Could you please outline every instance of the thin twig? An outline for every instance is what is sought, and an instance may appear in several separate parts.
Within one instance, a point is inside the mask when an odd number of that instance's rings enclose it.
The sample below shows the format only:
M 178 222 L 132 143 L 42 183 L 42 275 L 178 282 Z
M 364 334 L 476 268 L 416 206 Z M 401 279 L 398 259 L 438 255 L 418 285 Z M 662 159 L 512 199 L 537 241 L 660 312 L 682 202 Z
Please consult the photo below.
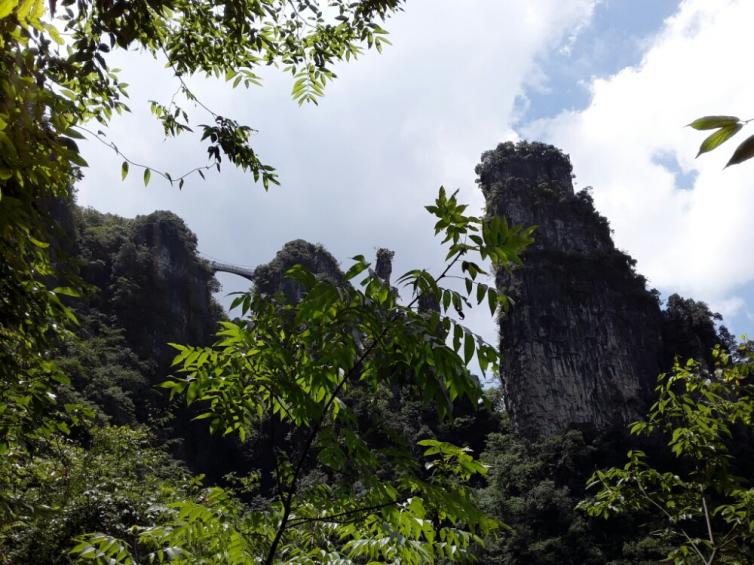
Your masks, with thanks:
M 215 167 L 214 163 L 202 166 L 195 167 L 183 174 L 179 176 L 174 177 L 168 173 L 164 173 L 153 167 L 133 160 L 121 152 L 114 142 L 108 141 L 99 134 L 81 125 L 74 125 L 73 127 L 89 135 L 93 138 L 112 150 L 125 161 L 131 165 L 153 172 L 162 177 L 172 184 L 180 181 L 197 172 L 202 171 L 209 170 Z
M 177 70 L 163 45 L 160 43 L 160 49 L 166 58 L 167 62 L 174 74 L 181 84 L 181 86 L 188 99 L 196 104 L 209 113 L 212 117 L 217 118 L 219 115 L 203 103 L 193 92 L 188 86 L 183 77 Z
M 706 502 L 704 495 L 702 493 L 702 501 L 703 509 L 709 537 L 710 542 L 714 545 L 714 539 L 711 525 L 710 518 Z
M 651 498 L 641 484 L 640 480 L 637 477 L 636 483 L 642 494 L 646 499 L 663 513 L 672 523 L 674 520 L 673 516 L 661 505 Z M 705 565 L 709 563 L 693 541 L 683 528 L 680 528 L 680 531 Z
M 714 560 L 717 550 L 714 539 L 711 525 L 709 513 L 704 495 L 702 493 L 702 504 L 709 537 L 710 542 L 712 550 L 710 557 L 707 563 L 711 564 Z
M 301 15 L 301 14 L 295 5 L 295 0 L 289 0 L 289 3 L 296 18 L 298 20 L 306 27 L 313 31 L 317 31 L 317 27 L 311 24 L 308 19 Z M 297 38 L 300 42 L 302 40 L 300 28 L 297 32 Z

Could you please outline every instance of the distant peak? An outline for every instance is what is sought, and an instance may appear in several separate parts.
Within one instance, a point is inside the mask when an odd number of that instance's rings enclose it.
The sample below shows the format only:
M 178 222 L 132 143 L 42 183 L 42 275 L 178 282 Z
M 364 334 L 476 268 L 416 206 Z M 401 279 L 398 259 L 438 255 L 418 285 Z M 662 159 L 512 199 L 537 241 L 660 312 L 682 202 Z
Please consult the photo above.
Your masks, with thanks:
M 573 194 L 572 175 L 572 167 L 569 156 L 554 146 L 538 142 L 521 141 L 517 143 L 509 142 L 500 143 L 494 150 L 487 151 L 482 154 L 481 162 L 476 168 L 479 183 L 486 194 L 497 185 L 505 183 L 513 179 L 520 179 L 535 185 L 542 183 L 548 183 L 553 188 L 559 188 L 569 194 Z

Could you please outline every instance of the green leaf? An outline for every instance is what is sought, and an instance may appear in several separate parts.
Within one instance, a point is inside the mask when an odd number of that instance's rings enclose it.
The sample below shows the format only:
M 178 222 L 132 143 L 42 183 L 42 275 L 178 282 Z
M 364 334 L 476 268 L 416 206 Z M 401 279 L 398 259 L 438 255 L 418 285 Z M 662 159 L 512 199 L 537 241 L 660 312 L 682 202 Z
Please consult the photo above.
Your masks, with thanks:
M 351 266 L 345 275 L 345 280 L 351 280 L 357 276 L 369 267 L 369 263 L 364 260 L 364 257 L 359 255 L 353 258 L 356 262 L 355 264 Z
M 145 187 L 148 186 L 151 176 L 151 171 L 148 167 L 144 172 L 143 179 Z
M 70 161 L 81 167 L 87 167 L 88 163 L 81 157 L 77 151 L 69 151 L 69 157 Z
M 79 297 L 80 293 L 74 289 L 69 287 L 57 287 L 53 289 L 53 293 L 73 297 Z
M 0 0 L 0 18 L 4 18 L 9 15 L 18 4 L 18 0 Z
M 316 283 L 316 276 L 312 273 L 302 264 L 295 264 L 286 271 L 285 276 L 288 278 L 298 281 L 309 291 Z
M 73 128 L 68 128 L 64 133 L 64 135 L 75 139 L 85 139 L 85 136 L 80 133 L 80 132 Z M 2 119 L 0 119 L 0 122 L 2 122 Z M 1 125 L 0 129 L 2 129 Z
M 452 346 L 453 344 L 453 350 L 457 352 L 459 351 L 461 342 L 461 338 L 463 337 L 463 332 L 460 326 L 454 324 L 453 334 L 454 332 Z
M 467 365 L 470 362 L 474 355 L 475 345 L 473 335 L 469 333 L 465 333 L 464 344 L 464 360 Z
M 443 310 L 446 311 L 449 309 L 452 299 L 452 294 L 451 292 L 447 290 L 443 290 L 442 295 L 442 302 Z
M 737 133 L 743 126 L 743 124 L 737 123 L 732 125 L 724 127 L 713 133 L 702 142 L 697 157 L 718 147 Z
M 498 296 L 496 291 L 494 288 L 490 287 L 487 294 L 489 310 L 490 310 L 490 315 L 494 316 L 497 309 L 498 301 Z
M 739 164 L 754 157 L 754 135 L 749 137 L 738 146 L 733 155 L 726 165 L 726 169 L 729 166 Z
M 706 117 L 699 118 L 687 125 L 697 130 L 706 130 L 722 128 L 734 125 L 740 121 L 739 118 L 732 116 L 704 116 Z
M 43 242 L 31 236 L 29 236 L 29 241 L 30 239 L 31 243 L 37 247 L 44 249 L 49 247 L 49 243 Z
M 481 304 L 484 298 L 487 291 L 487 286 L 480 283 L 477 287 L 477 304 Z
M 122 180 L 125 180 L 128 174 L 129 170 L 129 165 L 127 161 L 123 161 L 121 169 L 121 172 Z

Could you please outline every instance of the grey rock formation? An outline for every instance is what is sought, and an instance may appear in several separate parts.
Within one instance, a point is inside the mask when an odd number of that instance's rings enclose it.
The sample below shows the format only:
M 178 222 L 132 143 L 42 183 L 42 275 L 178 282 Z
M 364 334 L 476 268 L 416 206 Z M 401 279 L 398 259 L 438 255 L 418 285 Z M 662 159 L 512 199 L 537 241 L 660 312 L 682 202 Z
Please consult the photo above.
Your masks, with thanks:
M 390 280 L 392 272 L 392 263 L 394 256 L 394 251 L 384 248 L 379 248 L 376 253 L 375 270 L 375 274 L 386 283 L 390 285 Z
M 212 341 L 216 322 L 219 316 L 218 308 L 211 295 L 218 287 L 211 270 L 198 258 L 196 250 L 196 237 L 179 217 L 170 212 L 158 211 L 127 221 L 129 226 L 128 240 L 121 246 L 115 257 L 111 272 L 113 294 L 112 304 L 138 355 L 156 360 L 159 367 L 167 369 L 176 352 L 166 344 L 173 342 L 206 346 Z
M 311 243 L 301 239 L 297 239 L 286 243 L 271 262 L 256 268 L 253 275 L 253 279 L 257 287 L 262 293 L 271 294 L 281 291 L 291 300 L 295 302 L 301 299 L 304 290 L 298 282 L 286 276 L 286 272 L 292 267 L 299 264 L 312 273 L 329 281 L 340 284 L 344 282 L 344 276 L 336 259 L 321 245 Z
M 553 434 L 574 426 L 601 431 L 638 419 L 644 412 L 663 359 L 662 316 L 656 293 L 646 290 L 645 279 L 633 271 L 634 261 L 614 247 L 607 221 L 595 211 L 588 192 L 573 193 L 570 159 L 553 147 L 537 143 L 505 143 L 484 154 L 476 172 L 487 203 L 487 213 L 506 217 L 514 224 L 538 226 L 534 244 L 524 255 L 524 266 L 511 276 L 502 272 L 497 277 L 498 289 L 514 298 L 515 304 L 500 320 L 500 348 L 505 359 L 502 374 L 507 407 L 520 433 L 533 438 Z

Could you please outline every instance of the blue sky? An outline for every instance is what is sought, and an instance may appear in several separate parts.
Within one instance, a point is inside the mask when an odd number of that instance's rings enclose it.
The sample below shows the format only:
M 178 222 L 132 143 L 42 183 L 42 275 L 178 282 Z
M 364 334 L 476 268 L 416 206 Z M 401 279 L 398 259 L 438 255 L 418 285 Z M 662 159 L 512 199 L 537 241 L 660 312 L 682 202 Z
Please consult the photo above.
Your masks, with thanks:
M 558 52 L 544 67 L 556 66 L 548 75 L 584 88 L 565 89 L 564 105 L 557 109 L 557 86 L 545 95 L 547 101 L 531 96 L 531 109 L 517 126 L 522 131 L 564 147 L 571 154 L 577 178 L 595 187 L 596 204 L 615 229 L 616 242 L 639 260 L 639 268 L 664 295 L 674 292 L 706 301 L 726 316 L 726 324 L 737 334 L 750 334 L 754 328 L 750 308 L 754 295 L 751 268 L 745 258 L 752 236 L 748 213 L 753 204 L 749 174 L 745 169 L 721 170 L 732 148 L 721 149 L 719 154 L 692 159 L 703 136 L 682 126 L 703 114 L 729 113 L 746 117 L 749 110 L 743 98 L 752 88 L 738 70 L 744 65 L 742 54 L 752 46 L 741 22 L 752 16 L 752 3 L 688 0 L 684 2 L 604 2 L 597 5 L 591 19 L 568 52 Z
M 460 197 L 480 211 L 483 204 L 473 171 L 481 153 L 502 141 L 528 138 L 554 143 L 571 155 L 578 187 L 593 186 L 596 206 L 612 222 L 617 245 L 638 259 L 638 268 L 658 290 L 701 299 L 725 314 L 735 333 L 752 332 L 750 305 L 754 304 L 754 268 L 745 260 L 754 238 L 747 219 L 754 206 L 750 169 L 722 171 L 723 154 L 693 160 L 700 137 L 682 126 L 702 114 L 748 112 L 754 92 L 744 73 L 754 41 L 745 21 L 754 21 L 754 3 L 747 0 L 526 0 L 408 0 L 406 11 L 387 23 L 393 46 L 341 67 L 319 106 L 298 107 L 290 98 L 291 78 L 268 71 L 262 88 L 232 91 L 226 84 L 194 77 L 191 86 L 212 108 L 257 128 L 256 149 L 279 172 L 284 185 L 267 193 L 233 169 L 188 183 L 181 192 L 153 180 L 146 189 L 136 174 L 120 181 L 120 161 L 101 146 L 85 144 L 85 155 L 91 166 L 79 187 L 80 203 L 128 216 L 169 208 L 183 217 L 198 236 L 200 249 L 206 254 L 243 265 L 266 263 L 285 242 L 298 237 L 321 243 L 346 265 L 349 257 L 385 246 L 396 250 L 394 273 L 415 267 L 438 268 L 444 255 L 423 206 L 431 201 L 440 185 L 460 190 Z M 170 170 L 182 170 L 201 162 L 204 157 L 196 139 L 165 140 L 149 114 L 146 99 L 169 100 L 176 87 L 162 66 L 137 53 L 126 53 L 116 61 L 131 89 L 133 115 L 113 121 L 109 135 L 128 156 Z M 496 341 L 495 323 L 482 310 L 466 320 L 490 341 Z M 222 275 L 225 293 L 242 289 L 245 281 Z M 199 123 L 205 118 L 198 107 L 191 116 Z
M 565 111 L 582 110 L 588 107 L 592 97 L 589 86 L 594 77 L 608 77 L 626 68 L 639 65 L 645 53 L 655 37 L 663 28 L 665 20 L 678 12 L 679 0 L 604 0 L 595 5 L 591 18 L 565 45 L 548 53 L 540 65 L 545 84 L 528 88 L 518 101 L 521 108 L 520 119 L 516 125 L 524 129 L 532 121 L 551 118 Z M 654 162 L 674 174 L 676 190 L 692 190 L 698 174 L 697 170 L 683 170 L 673 151 L 654 154 Z M 725 322 L 736 334 L 754 335 L 754 322 L 745 311 L 728 312 Z M 737 296 L 747 304 L 754 304 L 754 282 L 746 282 L 735 289 Z M 665 297 L 679 289 L 666 285 L 661 292 Z
M 665 19 L 673 14 L 678 8 L 679 0 L 603 0 L 595 5 L 592 16 L 582 28 L 574 30 L 575 35 L 563 45 L 555 46 L 542 60 L 541 71 L 547 81 L 544 88 L 528 88 L 520 103 L 526 108 L 521 121 L 550 117 L 568 109 L 582 109 L 590 103 L 588 84 L 591 78 L 597 76 L 608 76 L 626 67 L 640 63 L 646 45 L 661 28 Z

